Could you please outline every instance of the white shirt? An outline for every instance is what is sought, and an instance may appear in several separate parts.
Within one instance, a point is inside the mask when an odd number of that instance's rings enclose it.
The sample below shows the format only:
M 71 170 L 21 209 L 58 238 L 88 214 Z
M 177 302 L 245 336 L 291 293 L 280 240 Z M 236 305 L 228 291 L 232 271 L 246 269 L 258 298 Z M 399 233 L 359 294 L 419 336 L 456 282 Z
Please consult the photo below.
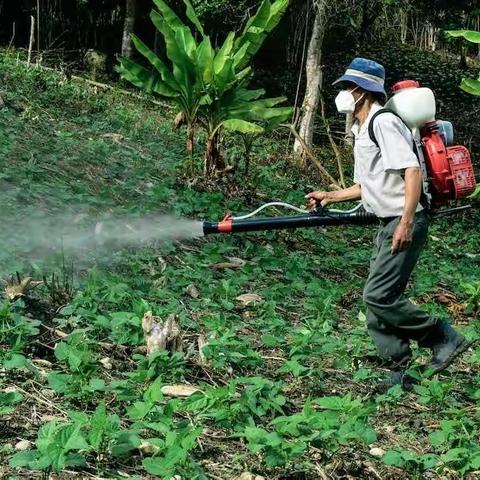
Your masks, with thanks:
M 405 124 L 392 113 L 384 113 L 376 117 L 374 124 L 374 133 L 379 147 L 369 138 L 368 127 L 373 114 L 383 107 L 377 103 L 372 106 L 366 120 L 360 128 L 356 122 L 351 129 L 355 137 L 354 156 L 355 163 L 354 170 L 354 182 L 361 185 L 362 202 L 366 211 L 372 212 L 379 217 L 394 217 L 402 215 L 405 203 L 405 182 L 402 176 L 406 168 L 413 167 L 420 167 L 419 161 L 413 150 L 413 137 L 411 132 Z M 420 211 L 424 208 L 419 204 L 416 211 Z

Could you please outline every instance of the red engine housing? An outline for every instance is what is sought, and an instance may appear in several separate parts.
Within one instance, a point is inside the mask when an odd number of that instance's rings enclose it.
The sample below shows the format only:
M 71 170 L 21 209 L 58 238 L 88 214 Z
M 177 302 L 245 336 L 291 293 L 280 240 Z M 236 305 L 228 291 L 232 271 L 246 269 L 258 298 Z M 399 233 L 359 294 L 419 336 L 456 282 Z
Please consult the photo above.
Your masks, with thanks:
M 433 206 L 439 206 L 447 204 L 451 200 L 455 200 L 463 198 L 472 193 L 475 189 L 476 184 L 473 166 L 470 154 L 467 148 L 463 146 L 454 146 L 446 147 L 440 134 L 435 127 L 435 121 L 432 124 L 428 125 L 421 130 L 424 157 L 431 187 L 432 200 Z
M 438 129 L 437 122 L 434 121 L 422 128 L 420 132 L 422 140 L 424 159 L 430 185 L 433 206 L 441 206 L 447 204 L 451 200 L 462 199 L 475 191 L 476 184 L 473 166 L 470 154 L 467 148 L 463 146 L 446 146 Z M 416 80 L 407 80 L 397 83 L 391 88 L 394 94 L 406 88 L 417 88 L 421 85 Z

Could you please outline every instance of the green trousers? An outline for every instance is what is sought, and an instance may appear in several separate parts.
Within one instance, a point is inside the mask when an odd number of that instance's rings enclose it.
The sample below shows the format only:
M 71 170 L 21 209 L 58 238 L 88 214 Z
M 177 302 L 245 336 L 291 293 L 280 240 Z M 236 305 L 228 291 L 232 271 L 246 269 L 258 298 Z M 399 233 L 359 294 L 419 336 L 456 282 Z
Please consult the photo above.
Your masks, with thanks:
M 367 308 L 367 327 L 381 357 L 392 364 L 401 366 L 408 364 L 411 357 L 410 340 L 416 340 L 421 345 L 430 335 L 437 321 L 436 317 L 431 317 L 416 306 L 403 295 L 409 279 L 427 239 L 429 218 L 423 211 L 416 214 L 414 222 L 412 243 L 408 249 L 395 254 L 391 253 L 393 235 L 400 219 L 397 218 L 380 227 L 375 239 L 375 244 L 370 264 L 370 270 L 364 291 L 364 298 Z

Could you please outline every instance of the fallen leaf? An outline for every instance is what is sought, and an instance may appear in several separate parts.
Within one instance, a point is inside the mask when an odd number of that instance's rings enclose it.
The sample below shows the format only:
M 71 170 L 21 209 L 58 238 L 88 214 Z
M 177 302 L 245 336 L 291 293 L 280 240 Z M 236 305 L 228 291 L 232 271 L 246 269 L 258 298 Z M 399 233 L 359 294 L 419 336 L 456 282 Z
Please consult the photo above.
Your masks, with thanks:
M 379 458 L 384 456 L 385 452 L 382 448 L 378 447 L 373 447 L 375 448 L 371 448 L 369 452 L 372 456 Z
M 239 267 L 245 266 L 247 262 L 243 259 L 236 257 L 227 257 L 228 261 L 238 266 Z
M 203 349 L 207 344 L 204 335 L 200 334 L 198 338 L 198 344 L 199 360 L 199 364 L 204 366 L 208 366 L 208 361 L 203 351 Z
M 200 294 L 198 290 L 194 284 L 190 284 L 190 285 L 186 287 L 185 291 L 191 298 L 195 299 L 199 298 Z
M 157 453 L 160 449 L 161 448 L 155 445 L 154 445 L 147 441 L 143 441 L 138 447 L 138 450 L 145 454 L 153 454 Z
M 236 480 L 265 480 L 265 477 L 253 474 L 249 472 L 245 472 L 241 474 Z
M 240 302 L 244 305 L 247 306 L 251 304 L 258 304 L 263 302 L 263 298 L 260 296 L 256 294 L 250 293 L 246 293 L 248 294 L 243 294 L 237 297 L 236 296 L 236 300 Z
M 199 392 L 202 390 L 200 388 L 190 385 L 166 385 L 161 388 L 161 393 L 167 396 L 178 397 L 188 397 L 192 395 L 197 392 Z
M 27 440 L 23 440 L 16 443 L 15 448 L 17 450 L 22 451 L 30 449 L 32 447 L 32 443 L 29 441 Z
M 158 259 L 157 259 L 160 265 L 160 270 L 162 273 L 166 270 L 167 266 L 167 262 L 163 257 L 159 256 Z
M 113 368 L 112 362 L 110 357 L 105 357 L 100 360 L 100 362 L 103 366 L 105 369 L 110 370 Z
M 230 261 L 226 262 L 222 262 L 212 265 L 212 268 L 217 269 L 223 269 L 232 268 L 230 269 L 240 268 L 244 266 L 247 262 L 244 260 L 240 258 L 236 257 L 228 257 L 226 258 Z

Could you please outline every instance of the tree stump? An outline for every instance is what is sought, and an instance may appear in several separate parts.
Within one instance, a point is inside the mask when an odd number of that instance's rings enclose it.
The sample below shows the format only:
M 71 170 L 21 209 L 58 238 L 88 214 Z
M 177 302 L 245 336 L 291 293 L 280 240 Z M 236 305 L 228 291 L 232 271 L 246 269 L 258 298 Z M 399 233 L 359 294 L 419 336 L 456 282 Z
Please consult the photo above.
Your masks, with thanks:
M 148 356 L 155 352 L 162 351 L 167 351 L 172 354 L 178 351 L 182 351 L 182 335 L 175 314 L 170 314 L 165 322 L 160 317 L 154 316 L 152 312 L 149 311 L 144 314 L 142 321 L 142 326 L 146 341 Z

